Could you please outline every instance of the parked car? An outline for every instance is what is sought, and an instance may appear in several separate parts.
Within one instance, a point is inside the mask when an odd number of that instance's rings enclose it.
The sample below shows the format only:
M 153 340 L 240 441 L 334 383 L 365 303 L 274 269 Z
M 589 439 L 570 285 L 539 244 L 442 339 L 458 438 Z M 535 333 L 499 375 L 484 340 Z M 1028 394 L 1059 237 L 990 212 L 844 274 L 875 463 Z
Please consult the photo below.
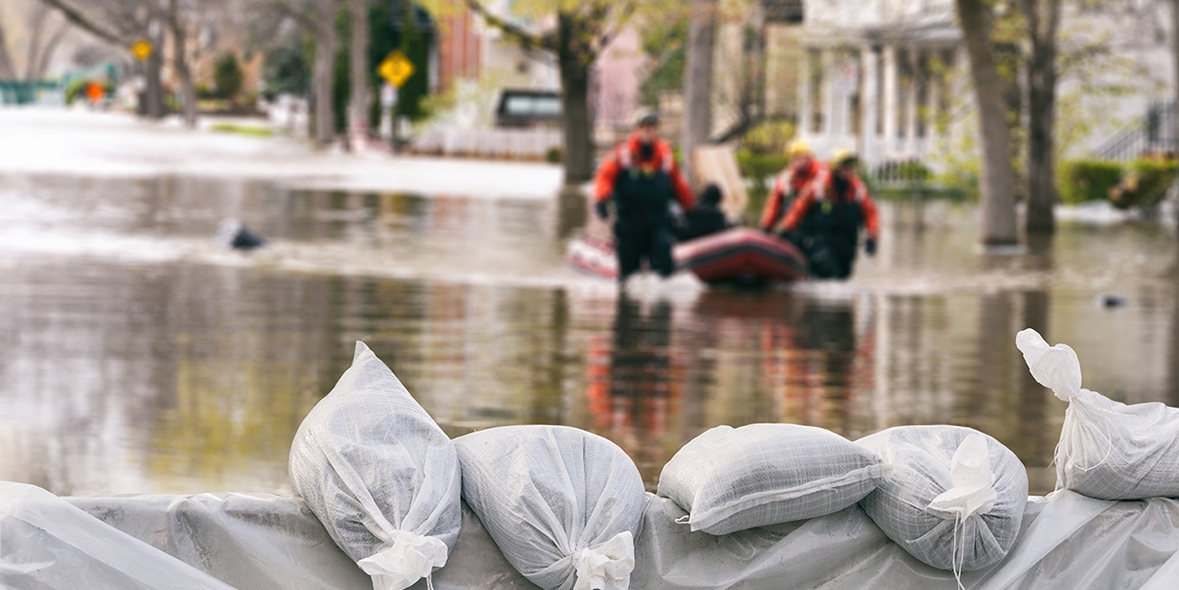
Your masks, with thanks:
M 561 105 L 559 93 L 555 91 L 504 89 L 501 94 L 496 111 L 496 126 L 506 128 L 550 127 L 559 125 L 561 116 Z

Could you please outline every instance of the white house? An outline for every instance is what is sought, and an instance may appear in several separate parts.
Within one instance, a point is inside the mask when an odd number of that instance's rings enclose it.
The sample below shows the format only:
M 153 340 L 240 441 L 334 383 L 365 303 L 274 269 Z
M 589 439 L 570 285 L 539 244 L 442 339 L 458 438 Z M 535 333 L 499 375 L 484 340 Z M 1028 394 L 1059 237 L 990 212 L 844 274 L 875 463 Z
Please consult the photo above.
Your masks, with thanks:
M 803 22 L 799 37 L 804 57 L 799 64 L 797 99 L 798 132 L 823 157 L 836 147 L 855 149 L 869 165 L 908 160 L 930 161 L 931 153 L 954 143 L 941 141 L 962 133 L 975 133 L 969 67 L 953 0 L 828 0 L 805 2 Z M 1169 5 L 1141 3 L 1082 15 L 1066 5 L 1060 28 L 1061 54 L 1090 39 L 1104 39 L 1112 53 L 1126 63 L 1113 65 L 1100 75 L 1102 83 L 1122 86 L 1131 91 L 1099 104 L 1099 98 L 1089 95 L 1080 104 L 1087 105 L 1086 136 L 1075 142 L 1073 157 L 1096 148 L 1118 128 L 1145 114 L 1151 102 L 1174 96 Z M 1079 81 L 1065 74 L 1058 83 L 1058 106 L 1072 92 L 1077 92 Z M 939 115 L 950 121 L 949 128 L 935 125 Z

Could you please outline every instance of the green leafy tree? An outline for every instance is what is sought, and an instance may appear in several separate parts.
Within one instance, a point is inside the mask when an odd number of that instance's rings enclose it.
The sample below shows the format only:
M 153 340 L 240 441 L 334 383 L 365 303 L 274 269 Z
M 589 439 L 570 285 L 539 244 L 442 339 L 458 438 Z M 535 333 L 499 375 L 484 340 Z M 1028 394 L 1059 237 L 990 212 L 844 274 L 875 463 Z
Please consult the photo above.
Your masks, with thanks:
M 301 35 L 293 34 L 284 37 L 282 44 L 266 53 L 263 61 L 262 76 L 264 87 L 264 94 L 269 101 L 281 94 L 304 96 L 311 91 L 311 70 L 309 60 L 307 56 L 309 52 Z
M 222 99 L 235 100 L 241 90 L 244 78 L 244 74 L 236 54 L 231 51 L 227 51 L 217 58 L 214 64 L 214 82 L 218 94 Z
M 649 61 L 649 72 L 640 87 L 640 99 L 643 104 L 652 107 L 658 106 L 659 94 L 668 91 L 680 92 L 683 88 L 686 63 L 686 44 L 689 30 L 690 20 L 686 10 L 671 14 L 667 19 L 654 22 L 640 28 L 643 52 Z

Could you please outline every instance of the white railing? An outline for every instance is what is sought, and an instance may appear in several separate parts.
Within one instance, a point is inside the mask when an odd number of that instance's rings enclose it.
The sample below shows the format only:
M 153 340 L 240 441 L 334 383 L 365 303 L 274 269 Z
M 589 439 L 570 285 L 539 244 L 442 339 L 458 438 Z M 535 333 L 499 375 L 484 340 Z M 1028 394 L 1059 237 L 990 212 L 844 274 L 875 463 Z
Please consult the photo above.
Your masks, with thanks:
M 452 156 L 525 160 L 543 159 L 553 150 L 560 150 L 563 146 L 562 132 L 558 129 L 541 128 L 519 129 L 476 129 L 454 128 L 432 128 L 422 132 L 410 142 L 409 151 L 417 153 Z

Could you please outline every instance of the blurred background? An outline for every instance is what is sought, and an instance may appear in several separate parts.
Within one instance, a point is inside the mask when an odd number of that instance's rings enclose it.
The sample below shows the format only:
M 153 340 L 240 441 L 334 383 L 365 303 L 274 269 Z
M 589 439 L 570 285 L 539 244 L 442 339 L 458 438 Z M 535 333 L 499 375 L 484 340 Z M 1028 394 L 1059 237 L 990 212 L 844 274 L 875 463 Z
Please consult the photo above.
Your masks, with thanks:
M 58 495 L 240 491 L 291 495 L 286 456 L 299 422 L 349 365 L 355 340 L 365 340 L 450 436 L 510 423 L 568 424 L 604 435 L 628 452 L 653 491 L 663 464 L 687 441 L 713 425 L 782 422 L 822 426 L 854 439 L 894 425 L 947 423 L 976 427 L 1008 445 L 1028 467 L 1034 494 L 1053 490 L 1052 456 L 1067 405 L 1031 379 L 1013 337 L 1026 326 L 1078 350 L 1087 388 L 1127 403 L 1179 403 L 1179 246 L 1175 237 L 1177 2 L 1158 0 L 983 2 L 979 0 L 691 0 L 4 0 L 0 13 L 0 479 L 38 484 Z M 724 195 L 734 222 L 754 225 L 791 140 L 803 139 L 824 159 L 837 147 L 854 150 L 883 217 L 880 250 L 845 281 L 805 281 L 756 289 L 707 285 L 682 272 L 665 281 L 643 276 L 627 287 L 571 268 L 565 254 L 572 240 L 606 231 L 588 211 L 588 184 L 603 155 L 630 132 L 635 111 L 653 107 L 697 191 L 706 165 L 720 162 L 738 175 Z M 229 219 L 266 241 L 258 249 L 233 249 L 216 235 Z

